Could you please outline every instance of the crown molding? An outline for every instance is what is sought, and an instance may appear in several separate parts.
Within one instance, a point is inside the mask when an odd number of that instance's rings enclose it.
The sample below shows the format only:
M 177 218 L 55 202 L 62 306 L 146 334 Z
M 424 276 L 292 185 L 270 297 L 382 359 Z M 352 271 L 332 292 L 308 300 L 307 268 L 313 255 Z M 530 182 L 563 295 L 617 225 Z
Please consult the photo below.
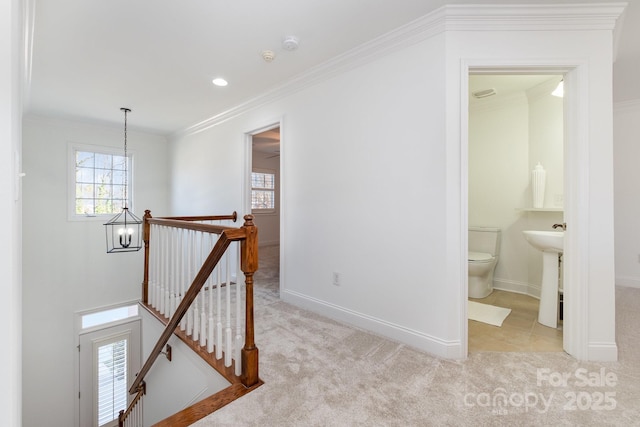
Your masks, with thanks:
M 527 5 L 450 5 L 446 6 L 446 30 L 461 31 L 546 31 L 605 30 L 614 30 L 617 22 L 626 7 L 626 3 L 612 3 L 610 4 L 561 4 Z
M 210 118 L 171 135 L 171 139 L 176 139 L 203 131 L 254 109 L 300 91 L 379 58 L 397 50 L 418 43 L 444 31 L 444 23 L 445 9 L 441 8 L 433 12 L 361 45 L 292 78 L 285 83 Z
M 361 45 L 294 77 L 285 83 L 194 125 L 174 133 L 170 137 L 171 141 L 198 133 L 239 116 L 247 112 L 288 96 L 401 49 L 448 31 L 560 31 L 583 30 L 613 30 L 627 3 L 612 3 L 614 4 L 518 5 L 447 5 L 409 23 Z

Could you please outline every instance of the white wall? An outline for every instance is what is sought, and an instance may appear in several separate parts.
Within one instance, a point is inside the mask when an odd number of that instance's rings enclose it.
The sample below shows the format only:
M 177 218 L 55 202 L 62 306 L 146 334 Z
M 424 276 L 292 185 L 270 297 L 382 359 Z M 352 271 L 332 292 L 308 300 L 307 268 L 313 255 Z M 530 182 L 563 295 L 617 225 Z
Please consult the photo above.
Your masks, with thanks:
M 239 209 L 242 205 L 245 149 L 242 134 L 272 123 L 274 117 L 283 117 L 281 186 L 283 200 L 281 216 L 283 259 L 281 275 L 281 294 L 283 299 L 379 332 L 437 354 L 452 357 L 451 348 L 459 344 L 449 321 L 450 314 L 457 306 L 455 286 L 446 286 L 444 245 L 445 190 L 442 184 L 445 175 L 443 69 L 444 49 L 441 35 L 398 51 L 248 113 L 177 141 L 172 155 L 175 178 L 173 185 L 173 208 L 194 213 Z M 342 283 L 338 288 L 332 284 L 332 272 L 340 273 Z M 196 165 L 206 160 L 207 168 Z
M 528 245 L 521 232 L 526 228 L 526 215 L 522 209 L 531 206 L 530 190 L 529 145 L 529 108 L 526 96 L 522 92 L 504 101 L 470 109 L 469 120 L 469 206 L 468 221 L 470 226 L 497 227 L 501 229 L 501 245 L 498 263 L 495 272 L 495 287 L 527 293 L 529 280 L 527 263 Z
M 271 213 L 254 213 L 254 224 L 258 227 L 259 233 L 259 246 L 280 244 L 280 156 L 276 157 L 262 152 L 253 151 L 252 160 L 253 168 L 263 170 L 275 172 L 275 212 Z
M 77 404 L 76 347 L 74 316 L 76 312 L 140 298 L 143 267 L 143 252 L 114 254 L 106 254 L 104 221 L 67 221 L 67 171 L 69 166 L 67 151 L 69 142 L 114 147 L 123 147 L 123 128 L 111 128 L 43 118 L 25 118 L 23 132 L 24 156 L 24 229 L 23 290 L 24 296 L 23 319 L 23 370 L 24 426 L 73 426 L 77 416 L 73 406 Z M 146 209 L 163 212 L 168 211 L 167 144 L 163 137 L 132 131 L 130 126 L 128 134 L 128 145 L 134 156 L 134 210 L 140 217 Z
M 557 86 L 557 78 L 527 90 L 527 98 L 529 102 L 529 170 L 533 170 L 539 161 L 546 170 L 546 179 L 544 203 L 544 208 L 560 208 L 564 206 L 563 200 L 564 194 L 564 122 L 563 98 L 550 95 L 551 91 Z M 532 194 L 529 186 L 529 207 Z
M 614 195 L 615 203 L 615 255 L 616 283 L 620 285 L 640 288 L 640 194 L 637 187 L 640 182 L 640 144 L 638 144 L 638 138 L 640 134 L 640 100 L 617 105 L 614 111 L 614 131 L 615 191 Z
M 574 210 L 576 243 L 585 234 L 593 244 L 581 253 L 587 287 L 580 304 L 589 320 L 588 342 L 573 354 L 580 358 L 607 359 L 616 358 L 614 319 L 612 234 L 599 225 L 613 223 L 611 132 L 611 33 L 606 31 L 563 31 L 562 39 L 553 31 L 495 31 L 489 26 L 481 31 L 448 31 L 406 47 L 387 50 L 374 61 L 343 72 L 296 93 L 236 115 L 174 142 L 172 167 L 176 174 L 172 187 L 174 209 L 195 214 L 213 210 L 234 210 L 243 204 L 246 157 L 242 134 L 274 122 L 272 117 L 283 117 L 282 136 L 282 245 L 281 298 L 371 330 L 444 357 L 465 357 L 465 306 L 467 202 L 463 202 L 463 166 L 461 84 L 467 76 L 461 65 L 469 58 L 488 58 L 504 64 L 524 63 L 530 65 L 544 57 L 565 64 L 568 58 L 580 58 L 581 70 L 573 84 L 587 90 L 581 93 L 591 120 L 580 122 L 592 163 L 581 165 L 592 169 L 599 182 L 589 187 L 590 194 L 579 193 L 579 204 L 588 203 L 589 219 Z M 341 286 L 332 285 L 332 272 L 340 272 Z
M 172 348 L 172 358 L 170 362 L 162 353 L 158 358 L 145 378 L 147 389 L 143 406 L 145 425 L 152 425 L 203 399 L 208 397 L 229 386 L 229 382 L 210 366 L 197 354 L 177 337 L 172 335 L 168 343 Z M 142 320 L 142 359 L 144 363 L 165 328 L 145 308 L 139 307 Z
M 0 202 L 0 219 L 3 225 L 0 231 L 0 269 L 2 276 L 0 283 L 0 290 L 2 305 L 0 312 L 0 324 L 4 325 L 3 349 L 0 353 L 0 376 L 2 383 L 0 390 L 0 410 L 3 425 L 10 427 L 17 427 L 21 425 L 21 394 L 22 358 L 21 339 L 22 334 L 21 255 L 21 205 L 20 194 L 14 191 L 18 171 L 13 160 L 21 153 L 21 136 L 22 82 L 20 75 L 21 8 L 23 3 L 18 0 L 0 2 Z

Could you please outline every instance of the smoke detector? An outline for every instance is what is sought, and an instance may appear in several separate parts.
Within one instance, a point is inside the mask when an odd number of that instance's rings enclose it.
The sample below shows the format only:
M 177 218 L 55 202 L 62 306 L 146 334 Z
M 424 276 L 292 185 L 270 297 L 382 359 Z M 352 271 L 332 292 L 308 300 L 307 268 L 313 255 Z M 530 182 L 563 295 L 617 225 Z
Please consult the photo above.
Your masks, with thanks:
M 293 36 L 288 36 L 283 39 L 282 44 L 283 49 L 289 51 L 293 51 L 297 49 L 299 45 L 299 42 L 297 37 Z
M 273 61 L 275 57 L 275 53 L 273 51 L 269 50 L 264 50 L 262 53 L 262 58 L 263 58 L 265 62 L 269 63 Z

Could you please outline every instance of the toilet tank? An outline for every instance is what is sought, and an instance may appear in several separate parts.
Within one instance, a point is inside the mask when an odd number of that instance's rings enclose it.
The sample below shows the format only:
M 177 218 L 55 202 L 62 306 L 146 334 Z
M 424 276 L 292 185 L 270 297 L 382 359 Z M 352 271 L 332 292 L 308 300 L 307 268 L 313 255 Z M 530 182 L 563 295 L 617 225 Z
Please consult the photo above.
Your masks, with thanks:
M 501 232 L 499 228 L 483 227 L 469 227 L 468 238 L 468 251 L 473 252 L 477 252 L 488 253 L 494 256 L 498 256 L 500 248 Z

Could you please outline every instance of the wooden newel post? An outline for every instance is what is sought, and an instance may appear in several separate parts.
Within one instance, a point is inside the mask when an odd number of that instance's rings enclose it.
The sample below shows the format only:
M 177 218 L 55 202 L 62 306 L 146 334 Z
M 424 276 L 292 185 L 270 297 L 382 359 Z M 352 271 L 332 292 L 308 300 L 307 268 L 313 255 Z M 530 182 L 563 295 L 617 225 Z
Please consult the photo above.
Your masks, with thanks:
M 142 286 L 142 300 L 144 304 L 148 304 L 148 294 L 149 272 L 149 263 L 150 255 L 149 251 L 150 233 L 150 224 L 148 220 L 152 218 L 150 210 L 145 210 L 145 213 L 143 217 L 143 238 L 145 255 L 144 256 L 144 270 Z
M 254 330 L 253 289 L 253 276 L 258 267 L 258 232 L 257 228 L 253 223 L 253 215 L 244 216 L 245 222 L 242 227 L 245 231 L 246 238 L 241 242 L 241 268 L 245 276 L 246 291 L 246 322 L 245 329 L 246 333 L 244 346 L 241 353 L 243 371 L 242 369 L 241 380 L 245 387 L 251 387 L 259 382 L 258 359 L 258 349 L 255 345 Z

